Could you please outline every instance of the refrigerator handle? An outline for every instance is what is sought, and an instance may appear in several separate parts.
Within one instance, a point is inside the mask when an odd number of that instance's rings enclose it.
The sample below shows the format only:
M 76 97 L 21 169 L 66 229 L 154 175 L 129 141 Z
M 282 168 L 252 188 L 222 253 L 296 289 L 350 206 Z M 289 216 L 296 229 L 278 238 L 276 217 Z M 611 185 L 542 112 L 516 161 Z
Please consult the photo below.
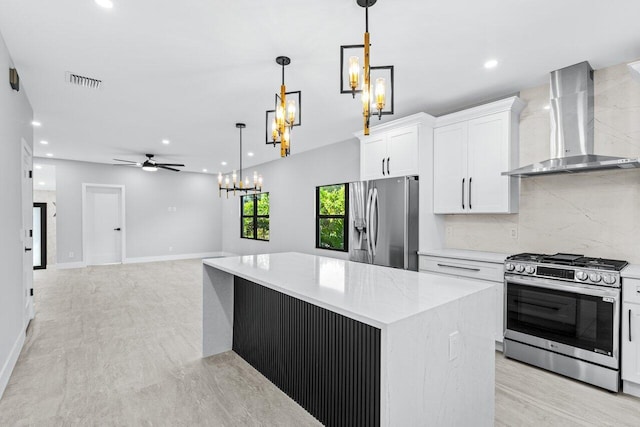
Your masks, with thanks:
M 371 212 L 373 193 L 373 189 L 369 189 L 367 197 L 367 201 L 365 207 L 365 224 L 367 236 L 367 248 L 366 246 L 367 254 L 367 262 L 372 263 L 372 237 L 371 216 Z
M 378 199 L 378 193 L 376 187 L 373 190 L 372 204 L 371 215 L 371 222 L 373 222 L 375 217 L 375 228 L 371 227 L 371 231 L 369 235 L 370 236 L 372 251 L 372 257 L 375 257 L 376 253 L 378 236 L 378 212 L 379 208 Z

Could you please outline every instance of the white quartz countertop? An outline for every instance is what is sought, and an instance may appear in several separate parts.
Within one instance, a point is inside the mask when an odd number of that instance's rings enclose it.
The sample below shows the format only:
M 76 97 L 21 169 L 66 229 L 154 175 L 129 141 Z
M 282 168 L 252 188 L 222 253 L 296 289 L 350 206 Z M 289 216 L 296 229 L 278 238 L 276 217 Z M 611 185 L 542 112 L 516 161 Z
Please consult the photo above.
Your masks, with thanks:
M 441 257 L 486 262 L 501 264 L 503 263 L 509 254 L 490 252 L 456 249 L 435 249 L 431 250 L 425 250 L 417 252 L 420 255 L 434 256 Z
M 621 276 L 631 278 L 640 279 L 640 265 L 629 264 L 628 266 L 624 268 L 621 272 Z
M 204 264 L 346 316 L 380 328 L 439 306 L 492 287 L 492 283 L 470 280 L 420 272 L 409 271 L 299 253 L 277 253 L 202 260 Z

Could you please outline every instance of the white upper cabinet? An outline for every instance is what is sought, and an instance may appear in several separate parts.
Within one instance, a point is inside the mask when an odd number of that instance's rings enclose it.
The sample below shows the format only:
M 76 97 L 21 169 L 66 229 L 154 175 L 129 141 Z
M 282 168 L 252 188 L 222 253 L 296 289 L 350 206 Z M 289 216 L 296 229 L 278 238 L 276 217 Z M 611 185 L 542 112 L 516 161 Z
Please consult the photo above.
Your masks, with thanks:
M 519 98 L 513 97 L 504 100 L 439 117 L 434 132 L 434 214 L 513 213 L 518 212 L 519 183 L 518 178 L 502 176 L 501 173 L 512 169 L 518 165 L 518 131 L 519 115 L 525 105 Z
M 370 135 L 364 136 L 361 132 L 355 134 L 361 140 L 361 181 L 419 174 L 419 159 L 420 141 L 426 137 L 425 132 L 431 133 L 434 118 L 424 113 L 420 113 L 370 128 Z

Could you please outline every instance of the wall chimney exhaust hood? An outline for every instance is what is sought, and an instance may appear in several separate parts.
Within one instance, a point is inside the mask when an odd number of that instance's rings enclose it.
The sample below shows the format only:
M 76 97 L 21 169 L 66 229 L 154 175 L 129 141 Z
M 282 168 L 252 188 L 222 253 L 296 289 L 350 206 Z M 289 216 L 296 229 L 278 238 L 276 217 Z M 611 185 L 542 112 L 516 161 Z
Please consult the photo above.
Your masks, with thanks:
M 546 174 L 571 173 L 620 168 L 640 168 L 640 158 L 626 158 L 598 155 L 594 154 L 594 97 L 593 70 L 587 61 L 552 72 L 550 78 L 551 146 L 550 159 L 545 161 L 525 166 L 501 174 L 507 176 L 526 177 Z

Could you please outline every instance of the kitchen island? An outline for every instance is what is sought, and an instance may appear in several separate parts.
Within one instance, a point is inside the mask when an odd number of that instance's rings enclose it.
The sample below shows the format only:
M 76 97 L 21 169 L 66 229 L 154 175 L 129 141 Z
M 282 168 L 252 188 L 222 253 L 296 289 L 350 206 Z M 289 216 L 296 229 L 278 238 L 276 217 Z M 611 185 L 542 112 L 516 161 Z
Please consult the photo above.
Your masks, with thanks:
M 492 426 L 494 422 L 495 359 L 493 329 L 494 303 L 491 283 L 395 269 L 299 253 L 279 253 L 203 260 L 203 357 L 234 350 L 325 425 L 373 425 L 396 426 L 427 425 L 461 425 Z

